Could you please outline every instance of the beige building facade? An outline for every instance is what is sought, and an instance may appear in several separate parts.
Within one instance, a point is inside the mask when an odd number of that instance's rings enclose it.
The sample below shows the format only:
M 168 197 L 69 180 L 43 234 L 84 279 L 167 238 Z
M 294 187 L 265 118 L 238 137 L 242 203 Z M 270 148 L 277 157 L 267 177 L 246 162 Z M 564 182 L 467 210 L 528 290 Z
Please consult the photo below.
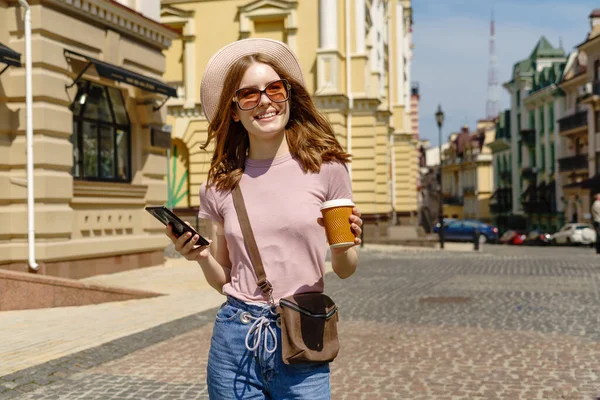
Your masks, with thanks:
M 408 221 L 411 215 L 416 217 L 418 160 L 417 141 L 412 135 L 410 120 L 410 82 L 412 11 L 410 0 L 304 0 L 300 1 L 278 0 L 232 0 L 210 1 L 186 0 L 161 0 L 161 22 L 178 31 L 180 36 L 167 53 L 166 81 L 177 87 L 182 97 L 168 101 L 168 122 L 172 127 L 173 148 L 170 163 L 170 196 L 173 208 L 181 215 L 194 215 L 199 204 L 199 187 L 206 180 L 213 149 L 199 150 L 207 136 L 207 122 L 202 113 L 199 88 L 204 67 L 215 52 L 226 44 L 243 38 L 263 37 L 284 41 L 298 55 L 305 77 L 307 88 L 313 95 L 318 107 L 329 119 L 341 144 L 354 156 L 350 166 L 355 200 L 365 219 L 365 237 L 384 235 L 394 218 Z
M 583 222 L 586 206 L 589 210 L 589 189 L 581 187 L 581 182 L 589 177 L 588 153 L 589 149 L 588 127 L 589 123 L 587 107 L 581 101 L 587 92 L 588 80 L 586 70 L 585 56 L 580 51 L 574 51 L 570 56 L 565 69 L 563 78 L 559 85 L 565 95 L 559 99 L 559 104 L 562 108 L 562 115 L 558 120 L 560 139 L 558 162 L 559 179 L 562 184 L 557 195 L 562 200 L 559 204 L 562 208 L 566 222 Z
M 161 224 L 144 210 L 144 206 L 165 204 L 167 198 L 165 149 L 170 143 L 163 129 L 166 109 L 158 107 L 168 96 L 176 96 L 176 91 L 160 81 L 166 65 L 163 53 L 179 34 L 158 22 L 160 7 L 159 1 L 107 0 L 45 0 L 29 1 L 31 21 L 31 53 L 27 54 L 26 10 L 17 0 L 0 0 L 0 42 L 21 55 L 22 67 L 10 67 L 0 77 L 0 222 L 0 268 L 22 271 L 32 270 L 51 275 L 76 278 L 163 263 L 163 250 L 168 242 Z M 27 157 L 28 129 L 32 132 L 34 208 L 28 207 Z M 32 113 L 29 125 L 27 120 L 26 60 L 31 62 Z M 28 210 L 33 210 L 35 221 L 32 232 L 28 228 Z
M 468 127 L 464 127 L 460 133 L 450 135 L 450 143 L 443 156 L 442 165 L 442 186 L 444 197 L 443 213 L 446 218 L 475 219 L 485 222 L 491 222 L 490 207 L 490 199 L 494 189 L 492 150 L 487 146 L 495 141 L 496 125 L 496 120 L 479 120 L 475 132 L 470 133 Z

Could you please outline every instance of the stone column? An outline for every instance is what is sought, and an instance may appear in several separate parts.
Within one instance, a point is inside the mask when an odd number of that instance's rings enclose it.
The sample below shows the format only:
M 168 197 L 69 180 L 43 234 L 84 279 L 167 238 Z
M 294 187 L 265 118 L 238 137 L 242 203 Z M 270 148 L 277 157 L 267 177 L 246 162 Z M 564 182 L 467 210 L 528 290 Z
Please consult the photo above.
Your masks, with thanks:
M 319 48 L 317 51 L 317 93 L 323 95 L 340 93 L 341 89 L 340 80 L 340 63 L 341 55 L 338 48 L 339 44 L 338 35 L 338 0 L 320 0 L 319 5 Z
M 544 117 L 543 121 L 544 127 L 544 137 L 545 159 L 545 163 L 547 170 L 547 176 L 549 182 L 550 173 L 552 169 L 551 160 L 551 153 L 550 136 L 549 123 L 550 121 L 549 116 L 550 112 L 549 112 L 551 105 L 544 103 L 543 105 Z
M 397 2 L 395 6 L 395 33 L 394 38 L 389 38 L 395 42 L 396 52 L 395 58 L 394 60 L 396 64 L 394 69 L 396 86 L 394 104 L 397 105 L 404 105 L 404 96 L 405 92 L 404 85 L 404 52 L 405 48 L 404 27 L 404 9 L 403 4 Z
M 332 50 L 338 48 L 338 22 L 337 24 L 338 13 L 337 0 L 320 0 L 319 5 L 319 46 L 321 50 Z
M 541 120 L 540 111 L 539 107 L 535 106 L 534 111 L 534 125 L 533 130 L 534 128 L 535 142 L 535 160 L 531 160 L 530 166 L 536 166 L 539 171 L 542 164 L 541 150 L 543 145 L 540 139 L 541 136 L 539 130 L 541 124 Z
M 511 132 L 511 151 L 512 157 L 511 168 L 512 194 L 512 213 L 515 214 L 519 211 L 518 203 L 520 195 L 519 190 L 520 174 L 518 160 L 518 156 L 519 146 L 518 146 L 520 134 L 518 131 L 518 112 L 516 100 L 516 92 L 519 88 L 512 88 L 515 92 L 511 94 L 511 115 L 510 113 L 511 122 L 510 126 Z
M 196 79 L 197 71 L 196 65 L 195 38 L 195 33 L 194 22 L 191 18 L 186 24 L 184 30 L 184 60 L 185 64 L 184 69 L 185 99 L 185 108 L 193 108 L 196 102 L 196 92 L 200 89 Z
M 600 111 L 595 111 L 593 106 L 589 105 L 587 108 L 588 130 L 588 165 L 589 177 L 593 177 L 597 169 L 596 162 L 596 149 L 598 145 L 595 140 L 596 136 L 595 112 L 600 112 Z
M 564 195 L 563 186 L 566 182 L 563 182 L 563 178 L 558 166 L 558 159 L 564 156 L 565 148 L 562 144 L 566 142 L 560 135 L 556 134 L 554 143 L 555 155 L 554 165 L 555 171 L 555 184 L 557 204 L 557 210 L 561 212 L 565 211 L 564 203 L 562 199 Z M 565 97 L 557 97 L 554 102 L 555 130 L 558 131 L 559 127 L 556 121 L 563 116 L 565 107 Z
M 366 8 L 365 0 L 355 0 L 355 26 L 356 44 L 355 53 L 362 54 L 366 52 L 366 21 L 365 6 Z

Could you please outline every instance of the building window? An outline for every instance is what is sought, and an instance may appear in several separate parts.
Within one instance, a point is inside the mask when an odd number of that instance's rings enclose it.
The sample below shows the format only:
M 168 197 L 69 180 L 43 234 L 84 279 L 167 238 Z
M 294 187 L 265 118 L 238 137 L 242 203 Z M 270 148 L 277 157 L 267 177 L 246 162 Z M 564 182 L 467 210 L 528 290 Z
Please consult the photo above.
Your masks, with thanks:
M 75 179 L 102 181 L 129 182 L 131 178 L 130 143 L 130 123 L 121 91 L 115 88 L 108 87 L 87 81 L 83 81 L 79 86 L 78 93 L 72 106 L 73 116 L 73 130 L 72 139 L 74 160 L 72 173 Z
M 553 132 L 554 128 L 554 114 L 553 103 L 550 103 L 548 111 L 548 121 L 549 131 L 552 132 Z

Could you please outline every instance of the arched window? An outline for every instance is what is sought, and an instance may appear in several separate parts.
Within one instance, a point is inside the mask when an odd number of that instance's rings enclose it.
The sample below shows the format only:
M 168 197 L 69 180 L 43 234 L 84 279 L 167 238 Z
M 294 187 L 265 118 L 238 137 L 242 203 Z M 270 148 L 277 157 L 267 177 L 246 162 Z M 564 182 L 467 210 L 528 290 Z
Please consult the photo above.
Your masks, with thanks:
M 126 109 L 121 91 L 115 88 L 105 86 L 87 81 L 82 81 L 72 107 L 73 115 L 73 131 L 72 138 L 74 163 L 72 173 L 75 179 L 103 181 L 130 182 L 131 178 L 130 135 L 130 122 Z

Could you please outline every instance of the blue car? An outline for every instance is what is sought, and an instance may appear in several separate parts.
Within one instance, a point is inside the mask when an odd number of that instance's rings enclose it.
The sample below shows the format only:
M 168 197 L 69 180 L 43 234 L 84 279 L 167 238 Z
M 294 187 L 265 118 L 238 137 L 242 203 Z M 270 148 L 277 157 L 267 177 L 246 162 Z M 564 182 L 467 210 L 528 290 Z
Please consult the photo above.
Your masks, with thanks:
M 463 220 L 455 219 L 448 221 L 445 218 L 444 223 L 444 239 L 448 241 L 472 241 L 475 228 L 479 229 L 480 237 L 480 243 L 491 242 L 496 242 L 498 239 L 498 228 L 476 220 Z M 434 228 L 434 233 L 439 233 L 439 223 Z

